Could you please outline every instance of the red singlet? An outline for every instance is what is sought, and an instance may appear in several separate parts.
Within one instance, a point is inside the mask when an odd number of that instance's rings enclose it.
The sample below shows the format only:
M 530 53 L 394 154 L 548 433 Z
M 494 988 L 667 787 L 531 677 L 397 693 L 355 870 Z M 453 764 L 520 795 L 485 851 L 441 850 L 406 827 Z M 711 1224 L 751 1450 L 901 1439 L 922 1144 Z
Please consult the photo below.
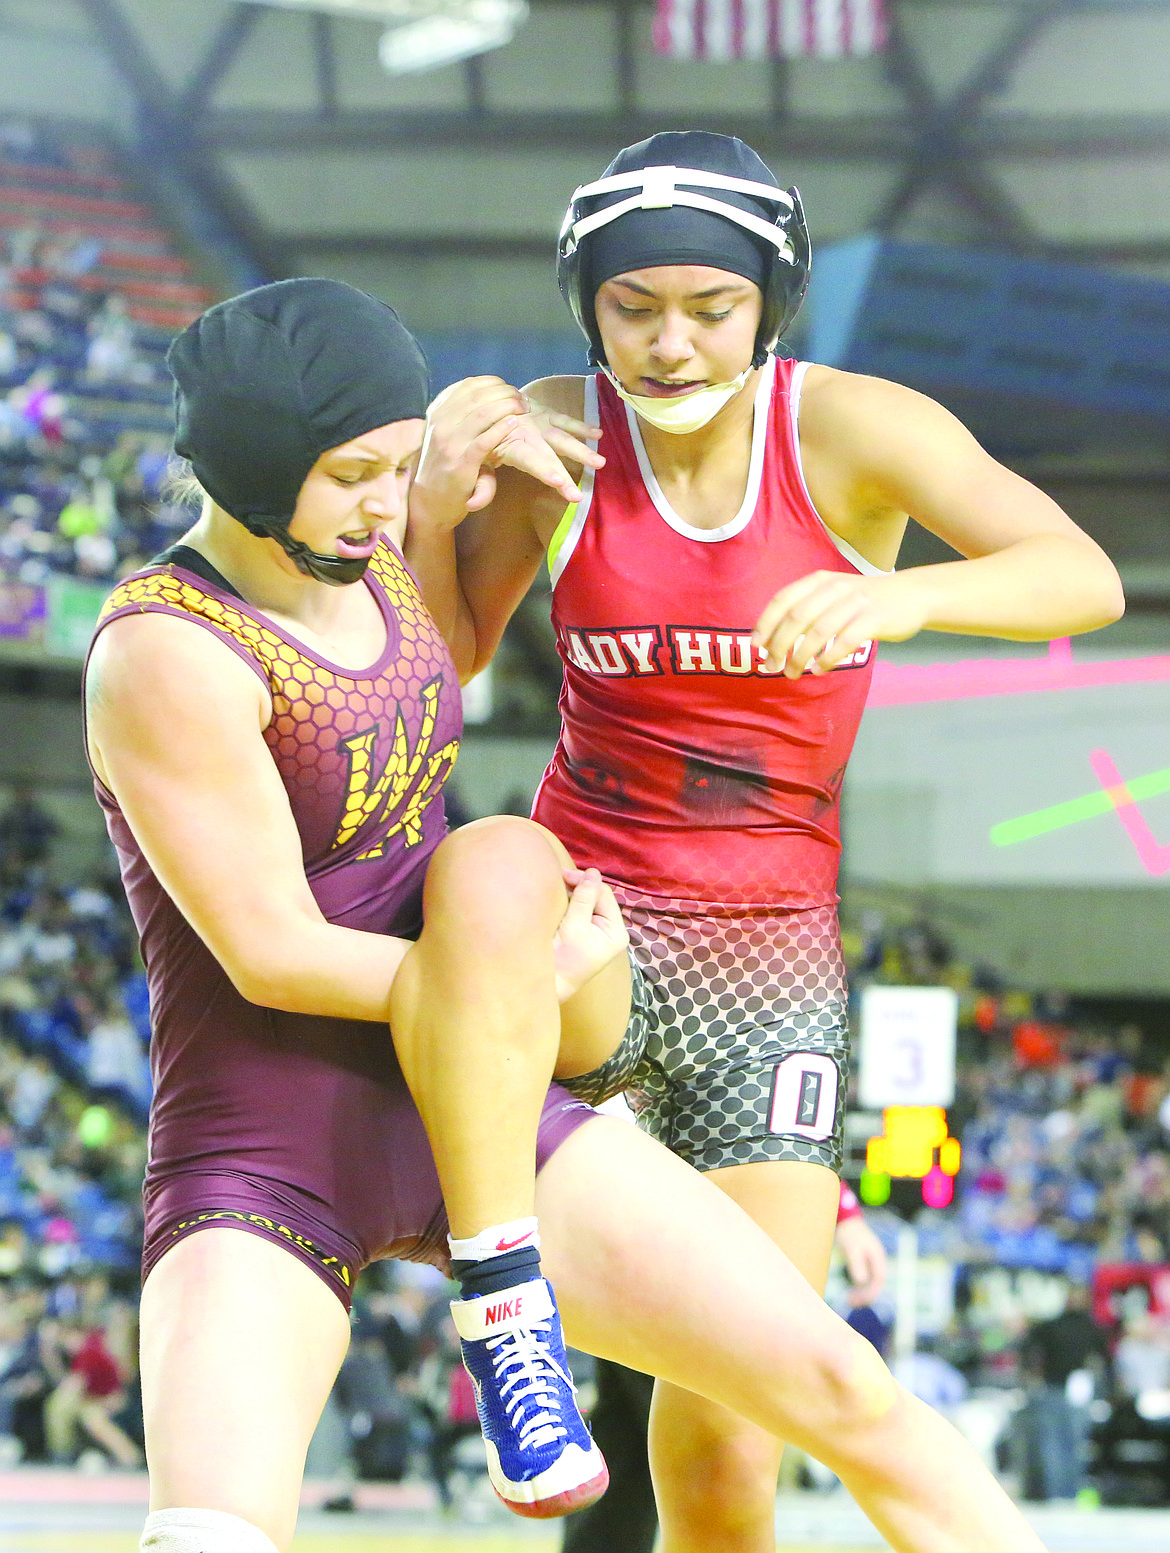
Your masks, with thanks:
M 796 418 L 805 364 L 771 359 L 759 376 L 747 492 L 737 516 L 718 529 L 698 529 L 674 514 L 650 467 L 635 414 L 602 376 L 587 380 L 585 419 L 601 421 L 606 466 L 586 478 L 583 500 L 568 512 L 550 547 L 554 622 L 565 667 L 561 738 L 537 796 L 535 817 L 560 836 L 581 863 L 594 863 L 626 889 L 671 900 L 799 911 L 834 903 L 839 853 L 839 793 L 871 678 L 872 643 L 830 674 L 792 679 L 763 670 L 763 650 L 752 648 L 751 630 L 766 603 L 781 588 L 815 570 L 878 571 L 825 528 L 803 483 Z

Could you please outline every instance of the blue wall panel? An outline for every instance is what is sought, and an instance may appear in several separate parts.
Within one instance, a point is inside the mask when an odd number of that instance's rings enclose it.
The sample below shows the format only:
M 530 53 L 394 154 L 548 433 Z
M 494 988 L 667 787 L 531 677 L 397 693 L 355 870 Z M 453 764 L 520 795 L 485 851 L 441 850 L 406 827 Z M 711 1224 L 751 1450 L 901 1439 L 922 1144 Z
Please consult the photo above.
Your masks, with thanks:
M 821 250 L 815 260 L 809 300 L 811 331 L 809 355 L 815 361 L 899 380 L 946 398 L 948 390 L 963 398 L 1095 413 L 1114 424 L 1137 417 L 1148 426 L 1170 426 L 1170 284 L 1081 267 L 977 251 L 893 242 L 867 237 Z
M 495 375 L 516 386 L 546 375 L 583 373 L 586 369 L 587 343 L 578 331 L 554 333 L 533 332 L 528 334 L 460 333 L 454 332 L 422 336 L 421 340 L 430 368 L 432 393 L 436 393 L 451 383 L 468 376 Z

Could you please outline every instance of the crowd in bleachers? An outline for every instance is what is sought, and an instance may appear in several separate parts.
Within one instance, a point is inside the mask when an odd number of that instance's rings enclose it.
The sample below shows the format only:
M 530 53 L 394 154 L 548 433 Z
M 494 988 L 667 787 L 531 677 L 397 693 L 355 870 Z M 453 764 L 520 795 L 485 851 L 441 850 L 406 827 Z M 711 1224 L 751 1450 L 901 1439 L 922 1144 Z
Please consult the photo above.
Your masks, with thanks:
M 169 448 L 171 388 L 163 357 L 169 338 L 211 295 L 191 281 L 189 266 L 141 204 L 130 198 L 109 154 L 94 146 L 59 146 L 20 122 L 0 125 L 0 574 L 10 581 L 37 587 L 57 571 L 108 583 L 171 543 L 184 519 L 161 495 Z
M 141 1460 L 133 1423 L 133 1336 L 140 1225 L 139 1189 L 145 1158 L 144 1118 L 149 1100 L 145 990 L 124 898 L 115 880 L 95 879 L 63 887 L 51 881 L 50 860 L 57 824 L 32 793 L 18 789 L 0 820 L 0 1460 L 73 1458 L 84 1449 L 130 1466 Z
M 1021 1490 L 1036 1498 L 1108 1495 L 1115 1502 L 1170 1503 L 1170 1056 L 1156 1034 L 1133 1025 L 1113 1025 L 1059 993 L 1012 989 L 992 968 L 962 963 L 934 924 L 868 911 L 845 937 L 855 997 L 867 983 L 948 985 L 959 993 L 960 1025 L 956 1096 L 947 1118 L 964 1151 L 953 1205 L 943 1212 L 919 1208 L 917 1250 L 946 1288 L 920 1329 L 918 1354 L 902 1378 L 964 1426 L 973 1418 L 997 1464 L 1016 1469 Z M 893 1320 L 893 1290 L 879 1304 L 878 1316 Z M 900 1205 L 905 1212 L 912 1190 L 908 1184 Z
M 1112 1027 L 1079 1012 L 1064 994 L 1010 988 L 993 969 L 961 964 L 937 930 L 925 923 L 892 926 L 873 913 L 848 937 L 854 993 L 870 982 L 953 986 L 960 998 L 960 1071 L 950 1130 L 962 1139 L 963 1163 L 948 1247 L 961 1261 L 984 1259 L 1005 1267 L 1030 1267 L 1083 1279 L 1096 1261 L 1170 1263 L 1170 1056 L 1136 1026 Z

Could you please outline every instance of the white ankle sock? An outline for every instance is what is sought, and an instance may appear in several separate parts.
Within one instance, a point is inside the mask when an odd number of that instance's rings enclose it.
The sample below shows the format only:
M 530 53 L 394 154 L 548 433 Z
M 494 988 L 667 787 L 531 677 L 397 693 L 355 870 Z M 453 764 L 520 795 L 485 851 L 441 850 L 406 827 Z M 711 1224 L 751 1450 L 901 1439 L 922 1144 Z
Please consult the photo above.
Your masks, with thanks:
M 539 1250 L 540 1242 L 537 1219 L 533 1216 L 488 1227 L 472 1237 L 463 1239 L 448 1238 L 451 1256 L 454 1261 L 482 1261 L 523 1247 Z
M 256 1525 L 228 1513 L 205 1509 L 179 1508 L 153 1512 L 147 1518 L 139 1545 L 140 1553 L 280 1553 L 274 1543 Z

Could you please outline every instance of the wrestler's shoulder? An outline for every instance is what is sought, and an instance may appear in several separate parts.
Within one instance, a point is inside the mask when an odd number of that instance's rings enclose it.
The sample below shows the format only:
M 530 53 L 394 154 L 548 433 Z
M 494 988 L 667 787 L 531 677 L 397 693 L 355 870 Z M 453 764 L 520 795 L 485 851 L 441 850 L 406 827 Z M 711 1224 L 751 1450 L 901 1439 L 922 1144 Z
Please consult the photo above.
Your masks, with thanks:
M 528 399 L 546 409 L 580 419 L 584 411 L 585 377 L 578 375 L 556 375 L 535 380 L 527 384 L 522 391 Z

